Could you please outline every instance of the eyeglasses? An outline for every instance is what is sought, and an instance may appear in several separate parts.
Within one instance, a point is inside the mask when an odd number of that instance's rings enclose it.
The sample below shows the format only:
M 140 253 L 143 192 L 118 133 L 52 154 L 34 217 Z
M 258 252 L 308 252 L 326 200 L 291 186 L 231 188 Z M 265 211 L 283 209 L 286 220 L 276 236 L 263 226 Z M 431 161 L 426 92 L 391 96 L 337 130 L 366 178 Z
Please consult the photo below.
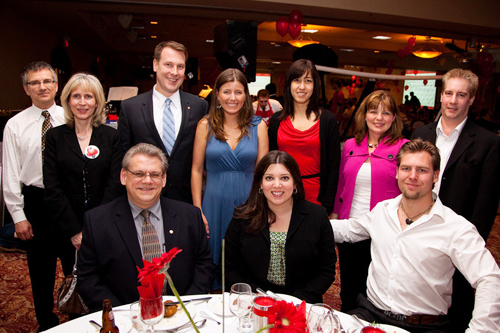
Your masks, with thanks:
M 36 88 L 40 87 L 42 83 L 46 86 L 52 85 L 53 84 L 57 82 L 55 80 L 45 79 L 47 80 L 39 81 L 33 81 L 26 83 L 29 85 Z
M 163 175 L 164 174 L 158 173 L 154 173 L 134 172 L 128 169 L 125 169 L 129 172 L 136 178 L 142 180 L 146 178 L 148 175 L 152 180 L 156 181 L 161 179 Z

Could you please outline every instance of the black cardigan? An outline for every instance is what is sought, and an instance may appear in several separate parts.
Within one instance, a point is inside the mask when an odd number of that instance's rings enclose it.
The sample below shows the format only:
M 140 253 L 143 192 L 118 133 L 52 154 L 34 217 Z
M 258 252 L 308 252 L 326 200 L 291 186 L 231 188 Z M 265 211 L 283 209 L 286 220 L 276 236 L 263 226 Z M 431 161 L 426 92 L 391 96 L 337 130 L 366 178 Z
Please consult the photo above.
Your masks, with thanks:
M 317 200 L 327 209 L 327 213 L 331 214 L 333 210 L 339 176 L 340 154 L 340 143 L 339 132 L 336 117 L 331 113 L 323 108 L 320 117 L 320 129 L 319 133 L 320 137 L 320 188 Z M 269 136 L 269 150 L 278 150 L 277 135 L 280 123 L 278 119 L 282 112 L 282 110 L 273 114 L 270 121 L 268 130 Z
M 286 275 L 286 286 L 278 286 L 267 281 L 267 276 L 270 259 L 270 238 L 268 225 L 257 234 L 249 234 L 245 231 L 249 221 L 233 218 L 228 227 L 225 237 L 225 267 L 226 285 L 229 289 L 232 284 L 239 282 L 244 282 L 250 284 L 254 290 L 258 287 L 263 289 L 295 296 L 310 303 L 321 303 L 323 295 L 334 281 L 335 273 L 336 256 L 334 238 L 332 228 L 324 208 L 304 200 L 300 200 L 294 203 L 290 224 L 287 234 L 285 249 Z

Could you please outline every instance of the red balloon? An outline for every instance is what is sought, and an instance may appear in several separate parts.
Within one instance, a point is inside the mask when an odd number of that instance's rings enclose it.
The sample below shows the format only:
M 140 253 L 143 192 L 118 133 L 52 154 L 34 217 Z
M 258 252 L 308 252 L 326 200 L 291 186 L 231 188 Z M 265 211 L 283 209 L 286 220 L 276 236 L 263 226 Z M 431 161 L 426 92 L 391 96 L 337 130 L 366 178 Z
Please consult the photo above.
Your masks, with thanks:
M 408 46 L 412 47 L 414 46 L 416 42 L 416 38 L 414 37 L 410 37 L 408 40 Z
M 410 46 L 406 46 L 404 49 L 404 53 L 407 57 L 408 56 L 411 54 L 412 50 L 412 48 Z
M 409 89 L 409 86 L 407 85 L 406 84 L 404 88 L 405 90 L 405 91 Z
M 294 10 L 290 13 L 289 18 L 289 24 L 293 26 L 295 28 L 297 28 L 297 26 L 301 26 L 303 17 L 302 13 L 298 10 Z
M 401 89 L 402 88 L 398 86 L 397 88 L 397 92 L 400 93 Z
M 403 49 L 399 49 L 397 52 L 397 54 L 398 58 L 402 59 L 405 55 L 404 51 Z
M 288 27 L 288 32 L 290 36 L 294 39 L 298 37 L 300 35 L 301 31 L 301 25 L 299 25 L 295 27 L 291 24 L 289 24 Z
M 353 82 L 354 81 L 356 80 L 356 76 L 354 75 L 353 74 L 351 78 Z
M 483 62 L 485 65 L 489 65 L 493 63 L 493 56 L 489 53 L 485 53 L 483 57 L 484 57 Z
M 276 30 L 280 36 L 285 37 L 288 31 L 288 24 L 289 26 L 288 19 L 285 17 L 281 17 L 277 20 L 276 25 Z
M 393 72 L 393 68 L 388 68 L 385 73 L 385 74 L 389 75 Z
M 424 81 L 423 79 L 423 84 L 426 85 L 427 85 L 428 81 L 426 78 Z
M 361 81 L 359 77 L 357 79 L 356 77 L 356 82 L 355 82 L 357 86 L 360 86 L 361 85 Z

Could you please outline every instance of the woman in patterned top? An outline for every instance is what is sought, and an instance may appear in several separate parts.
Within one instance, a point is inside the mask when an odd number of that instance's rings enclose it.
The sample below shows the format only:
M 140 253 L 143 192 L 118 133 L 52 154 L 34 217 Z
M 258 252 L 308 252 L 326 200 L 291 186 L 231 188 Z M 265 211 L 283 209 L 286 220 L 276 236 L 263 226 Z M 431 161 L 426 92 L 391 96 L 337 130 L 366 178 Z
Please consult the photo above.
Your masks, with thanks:
M 304 199 L 304 188 L 297 163 L 288 153 L 280 151 L 271 151 L 262 158 L 256 168 L 249 198 L 244 205 L 236 209 L 226 233 L 225 260 L 226 288 L 237 282 L 249 283 L 253 289 L 259 287 L 265 290 L 292 295 L 311 303 L 322 302 L 322 296 L 334 281 L 336 257 L 333 235 L 325 207 L 310 203 Z

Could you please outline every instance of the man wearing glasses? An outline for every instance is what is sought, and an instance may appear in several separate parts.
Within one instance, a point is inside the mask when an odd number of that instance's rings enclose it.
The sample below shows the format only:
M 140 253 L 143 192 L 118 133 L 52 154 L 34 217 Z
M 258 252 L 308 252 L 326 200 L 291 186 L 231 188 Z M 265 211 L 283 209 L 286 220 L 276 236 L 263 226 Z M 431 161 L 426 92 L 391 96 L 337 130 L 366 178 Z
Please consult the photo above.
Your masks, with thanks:
M 214 266 L 200 210 L 192 205 L 160 196 L 167 179 L 168 162 L 162 150 L 150 144 L 141 143 L 134 146 L 125 154 L 120 175 L 121 182 L 126 188 L 127 194 L 107 204 L 88 211 L 85 216 L 82 241 L 78 262 L 78 291 L 91 311 L 100 309 L 103 299 L 110 299 L 114 307 L 139 300 L 137 272 L 136 267 L 143 267 L 143 259 L 150 261 L 176 246 L 182 250 L 172 262 L 169 272 L 180 295 L 193 294 L 204 294 L 210 291 L 214 274 Z M 173 294 L 168 287 L 163 294 Z
M 57 257 L 52 247 L 50 222 L 44 214 L 44 191 L 42 167 L 43 163 L 44 135 L 48 129 L 64 123 L 63 109 L 55 104 L 54 100 L 58 89 L 57 84 L 57 78 L 53 69 L 50 65 L 44 62 L 34 62 L 25 67 L 21 75 L 24 90 L 32 101 L 32 105 L 9 120 L 5 127 L 3 141 L 3 192 L 6 206 L 12 217 L 15 224 L 15 231 L 18 238 L 26 243 L 27 257 L 37 320 L 40 326 L 38 331 L 43 331 L 59 324 L 58 318 L 52 311 L 54 307 L 53 292 L 54 288 Z

